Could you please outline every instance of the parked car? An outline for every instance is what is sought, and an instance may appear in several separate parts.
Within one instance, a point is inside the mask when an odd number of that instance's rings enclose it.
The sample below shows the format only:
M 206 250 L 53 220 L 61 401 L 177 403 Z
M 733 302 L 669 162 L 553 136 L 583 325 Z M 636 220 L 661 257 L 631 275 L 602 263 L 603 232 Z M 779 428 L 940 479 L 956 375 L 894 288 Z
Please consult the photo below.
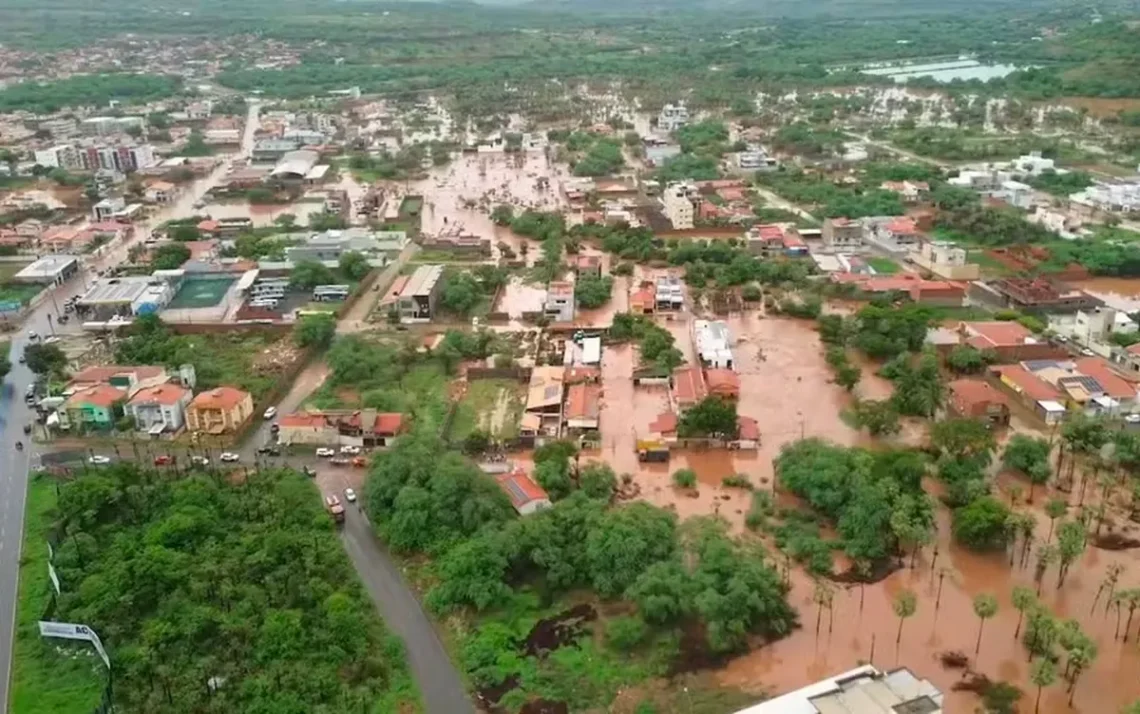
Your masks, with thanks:
M 363 457 L 359 456 L 352 459 L 352 464 L 354 467 L 361 468 L 365 467 L 367 464 L 367 460 Z
M 190 456 L 190 464 L 197 466 L 207 466 L 211 463 L 208 458 L 203 456 Z
M 340 466 L 344 466 L 350 464 L 349 458 L 337 456 L 330 459 L 330 463 L 334 465 Z
M 277 412 L 277 408 L 274 406 L 270 406 L 264 411 L 263 418 L 266 420 L 271 420 L 276 416 Z
M 335 455 L 335 451 L 331 448 L 325 447 L 321 447 L 316 449 L 316 456 L 321 457 L 332 457 Z
M 240 460 L 240 456 L 236 453 L 230 452 L 223 452 L 220 457 L 220 461 L 228 463 L 237 462 Z
M 272 423 L 270 427 L 270 430 L 272 434 L 278 434 L 280 430 L 280 425 L 276 423 Z
M 156 455 L 153 461 L 154 465 L 159 466 L 163 466 L 171 464 L 174 461 L 170 455 Z
M 356 502 L 356 495 L 355 491 L 351 488 L 346 488 L 344 493 L 345 499 L 349 502 Z
M 359 446 L 351 445 L 345 445 L 340 448 L 340 454 L 357 455 L 361 453 L 361 449 Z
M 33 341 L 35 341 L 39 339 L 39 337 L 38 333 L 33 330 L 31 330 L 26 334 L 28 334 L 28 338 Z
M 107 465 L 112 462 L 111 458 L 106 456 L 100 455 L 92 455 L 87 460 L 89 464 L 96 465 Z
M 279 456 L 281 453 L 280 448 L 272 444 L 267 444 L 257 449 L 257 453 L 263 455 Z

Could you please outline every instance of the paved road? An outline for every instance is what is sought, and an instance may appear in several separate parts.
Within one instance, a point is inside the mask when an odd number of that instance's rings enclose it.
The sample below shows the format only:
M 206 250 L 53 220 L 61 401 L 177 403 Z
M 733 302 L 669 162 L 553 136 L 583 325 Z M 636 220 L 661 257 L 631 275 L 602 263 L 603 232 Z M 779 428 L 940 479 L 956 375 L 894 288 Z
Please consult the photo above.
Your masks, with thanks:
M 401 573 L 373 532 L 365 516 L 355 507 L 348 507 L 341 535 L 347 552 L 371 597 L 378 607 L 389 628 L 402 638 L 405 643 L 409 664 L 423 698 L 428 714 L 474 714 L 475 710 L 468 699 L 465 688 L 431 622 L 422 609 L 416 597 L 403 579 Z

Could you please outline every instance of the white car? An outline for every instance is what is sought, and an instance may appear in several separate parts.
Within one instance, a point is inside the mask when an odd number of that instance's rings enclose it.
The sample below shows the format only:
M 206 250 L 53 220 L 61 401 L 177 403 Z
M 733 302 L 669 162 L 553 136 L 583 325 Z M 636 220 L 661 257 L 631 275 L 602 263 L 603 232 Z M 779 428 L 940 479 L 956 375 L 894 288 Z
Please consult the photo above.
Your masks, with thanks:
M 335 455 L 335 452 L 332 448 L 322 447 L 316 449 L 316 456 L 321 457 L 331 457 Z
M 357 497 L 355 491 L 351 488 L 346 488 L 344 492 L 345 500 L 349 502 L 355 502 Z
M 208 458 L 203 456 L 191 456 L 190 461 L 192 465 L 199 466 L 207 466 L 211 463 Z
M 29 331 L 28 333 L 28 337 L 29 339 L 34 341 L 39 339 L 39 336 L 37 332 L 33 331 Z
M 223 452 L 220 456 L 220 461 L 229 463 L 232 462 L 237 462 L 240 460 L 240 456 L 238 454 L 231 452 Z
M 266 420 L 271 420 L 276 416 L 277 412 L 277 408 L 273 406 L 269 406 L 264 412 L 263 417 Z
M 106 456 L 100 455 L 92 455 L 87 460 L 89 464 L 96 465 L 107 465 L 112 462 L 111 458 Z
M 1124 422 L 1131 424 L 1140 424 L 1140 414 L 1129 414 L 1124 417 Z
M 340 448 L 340 454 L 357 455 L 361 453 L 361 449 L 359 446 L 351 445 L 345 445 Z

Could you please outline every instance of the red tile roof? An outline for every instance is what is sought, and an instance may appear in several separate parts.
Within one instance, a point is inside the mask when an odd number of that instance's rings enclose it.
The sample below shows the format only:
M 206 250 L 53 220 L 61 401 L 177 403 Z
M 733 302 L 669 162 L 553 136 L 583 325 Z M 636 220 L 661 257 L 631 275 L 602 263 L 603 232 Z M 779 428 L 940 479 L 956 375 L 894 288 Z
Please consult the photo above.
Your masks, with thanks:
M 738 415 L 737 424 L 738 422 L 738 439 L 746 441 L 758 441 L 760 437 L 760 433 L 757 420 L 749 417 Z
M 664 434 L 676 432 L 678 423 L 678 418 L 676 414 L 672 412 L 666 412 L 661 414 L 652 422 L 648 426 L 649 430 L 654 433 Z
M 248 392 L 228 386 L 222 386 L 198 394 L 191 403 L 191 407 L 199 409 L 218 409 L 226 411 L 232 410 L 250 396 Z
M 990 368 L 992 371 L 999 375 L 1004 382 L 1029 399 L 1036 401 L 1058 400 L 1061 395 L 1053 386 L 1040 379 L 1020 365 L 1001 365 Z
M 984 380 L 978 379 L 959 379 L 949 383 L 950 400 L 957 413 L 969 415 L 975 413 L 977 407 L 992 404 L 999 404 L 1008 406 L 1008 400 L 1003 393 Z
M 497 477 L 497 482 L 510 499 L 515 508 L 520 509 L 531 502 L 550 499 L 547 494 L 524 470 L 516 469 L 515 471 L 502 474 Z
M 135 404 L 154 402 L 165 405 L 173 405 L 182 402 L 191 392 L 187 389 L 179 385 L 171 383 L 167 383 L 141 389 L 131 398 L 130 403 Z
M 651 284 L 642 287 L 631 295 L 630 300 L 630 304 L 631 308 L 638 308 L 643 311 L 647 308 L 653 307 L 655 303 L 655 287 Z
M 705 375 L 708 392 L 717 396 L 735 398 L 739 396 L 740 388 L 740 381 L 738 375 L 733 371 L 729 369 L 707 369 Z
M 564 379 L 564 384 L 571 385 L 583 382 L 596 382 L 600 380 L 601 373 L 599 368 L 587 366 L 579 366 L 567 368 Z
M 110 408 L 116 403 L 126 398 L 126 391 L 102 384 L 98 384 L 75 393 L 68 398 L 65 404 L 66 407 L 76 407 L 81 405 L 88 404 L 103 408 Z
M 296 412 L 279 416 L 277 423 L 282 428 L 322 428 L 326 426 L 328 422 L 324 414 L 317 412 Z
M 681 405 L 691 405 L 701 401 L 707 396 L 707 390 L 700 370 L 692 367 L 684 367 L 676 370 L 672 375 L 674 399 Z
M 399 413 L 377 413 L 373 431 L 376 435 L 395 435 L 401 432 L 403 428 L 403 414 Z
M 579 383 L 570 386 L 567 390 L 566 406 L 564 414 L 565 419 L 597 419 L 600 411 L 601 386 L 596 384 Z
M 906 235 L 912 235 L 918 233 L 918 230 L 913 219 L 903 217 L 894 219 L 887 224 L 886 229 L 892 233 Z
M 963 322 L 959 327 L 969 335 L 967 343 L 979 349 L 989 349 L 1001 347 L 1010 347 L 1026 344 L 1026 340 L 1033 337 L 1033 333 L 1019 323 L 1011 321 L 984 321 L 980 322 Z

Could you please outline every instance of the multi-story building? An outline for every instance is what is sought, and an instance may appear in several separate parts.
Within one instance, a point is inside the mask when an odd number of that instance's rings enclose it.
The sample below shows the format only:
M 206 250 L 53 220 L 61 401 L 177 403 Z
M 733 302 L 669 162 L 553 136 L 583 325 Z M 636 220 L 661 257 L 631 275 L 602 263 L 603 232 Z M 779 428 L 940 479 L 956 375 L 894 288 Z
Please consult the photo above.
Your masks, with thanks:
M 424 265 L 417 268 L 405 284 L 397 299 L 397 308 L 402 322 L 429 322 L 434 316 L 442 286 L 443 265 Z
M 684 309 L 684 291 L 681 279 L 673 275 L 666 275 L 656 278 L 655 285 L 655 309 L 659 311 L 680 310 Z
M 574 290 L 572 284 L 561 281 L 549 283 L 543 311 L 545 316 L 554 322 L 572 322 L 574 314 Z
M 672 132 L 688 124 L 690 119 L 688 109 L 682 104 L 666 104 L 662 109 L 659 115 L 657 125 L 658 129 L 665 132 Z
M 126 132 L 132 129 L 143 130 L 145 123 L 144 118 L 139 116 L 130 116 L 120 117 L 104 116 L 102 117 L 93 117 L 83 120 L 80 124 L 80 129 L 84 134 L 102 136 Z
M 675 230 L 687 230 L 694 228 L 694 203 L 693 198 L 697 193 L 696 187 L 692 183 L 683 182 L 670 184 L 665 188 L 662 196 L 663 212 Z
M 192 398 L 192 392 L 179 384 L 166 383 L 138 390 L 127 405 L 126 411 L 134 419 L 136 429 L 154 434 L 179 431 L 185 423 L 185 411 Z
M 863 245 L 863 226 L 858 220 L 854 220 L 843 217 L 825 219 L 822 226 L 821 235 L 824 247 L 836 251 L 848 251 L 861 249 Z
M 35 151 L 34 156 L 35 163 L 46 168 L 61 168 L 69 170 L 78 170 L 83 168 L 83 162 L 77 149 L 73 146 L 66 144 L 62 144 L 47 149 Z
M 922 243 L 917 252 L 911 252 L 908 257 L 910 261 L 929 271 L 936 276 L 949 280 L 957 280 L 968 281 L 977 280 L 981 271 L 977 264 L 967 262 L 968 254 L 966 250 L 949 241 L 931 241 Z
M 253 415 L 253 402 L 250 393 L 231 387 L 218 387 L 201 393 L 194 397 L 186 411 L 187 425 L 190 430 L 214 434 L 231 433 L 238 430 L 244 422 Z

